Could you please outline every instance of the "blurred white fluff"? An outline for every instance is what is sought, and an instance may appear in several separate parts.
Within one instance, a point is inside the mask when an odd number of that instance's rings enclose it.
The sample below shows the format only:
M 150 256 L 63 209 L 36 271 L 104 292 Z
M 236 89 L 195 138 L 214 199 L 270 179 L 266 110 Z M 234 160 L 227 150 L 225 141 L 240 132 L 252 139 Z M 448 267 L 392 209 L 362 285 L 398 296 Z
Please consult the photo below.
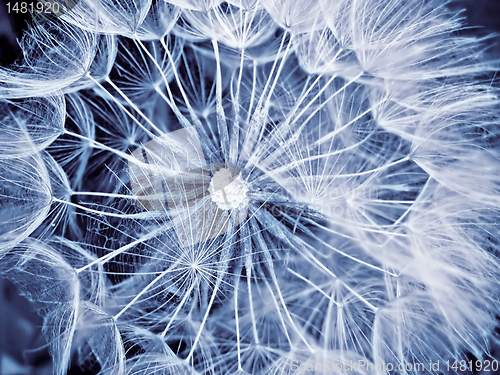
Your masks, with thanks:
M 22 40 L 24 59 L 13 67 L 0 69 L 1 126 L 0 166 L 0 274 L 16 281 L 45 318 L 44 331 L 49 339 L 57 373 L 63 375 L 70 365 L 97 368 L 100 374 L 279 374 L 308 373 L 300 364 L 329 362 L 329 366 L 353 362 L 399 364 L 462 360 L 470 352 L 479 359 L 488 357 L 499 308 L 499 109 L 498 90 L 480 81 L 499 67 L 483 57 L 481 40 L 456 36 L 464 20 L 447 8 L 447 1 L 395 0 L 316 1 L 264 0 L 119 0 L 83 0 L 58 20 L 31 29 Z M 214 187 L 221 170 L 237 171 L 237 186 L 225 195 Z M 339 373 L 374 373 L 365 367 Z M 375 373 L 390 373 L 386 366 Z

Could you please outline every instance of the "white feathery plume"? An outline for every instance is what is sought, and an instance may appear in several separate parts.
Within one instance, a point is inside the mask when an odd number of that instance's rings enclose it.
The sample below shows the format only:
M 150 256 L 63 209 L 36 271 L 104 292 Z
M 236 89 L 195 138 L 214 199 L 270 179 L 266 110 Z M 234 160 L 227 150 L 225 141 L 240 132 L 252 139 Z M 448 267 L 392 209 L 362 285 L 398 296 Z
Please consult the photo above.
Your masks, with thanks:
M 94 59 L 98 43 L 96 35 L 90 31 L 83 30 L 63 22 L 56 23 L 49 22 L 45 24 L 36 24 L 26 32 L 20 42 L 20 46 L 23 53 L 23 58 L 19 63 L 7 68 L 0 68 L 0 98 L 14 99 L 45 95 L 62 89 L 86 75 L 90 68 Z
M 135 36 L 141 25 L 148 15 L 152 0 L 127 0 L 123 1 L 101 0 L 79 0 L 75 6 L 68 12 L 61 16 L 61 19 L 81 29 L 91 32 L 98 32 L 103 34 L 120 35 L 131 37 Z
M 31 155 L 22 156 L 11 158 L 0 158 L 0 195 L 2 203 L 0 207 L 1 214 L 0 225 L 0 255 L 4 255 L 10 249 L 26 238 L 43 222 L 49 211 L 51 203 L 52 193 L 49 174 L 41 157 L 34 149 Z M 26 137 L 25 141 L 28 146 L 32 141 Z
M 47 147 L 57 138 L 63 133 L 65 117 L 66 112 L 64 98 L 62 93 L 55 93 L 39 98 L 27 98 L 19 100 L 5 100 L 0 103 L 0 109 L 2 118 L 0 120 L 0 135 L 1 139 L 0 148 L 0 158 L 15 158 L 27 156 L 40 151 Z

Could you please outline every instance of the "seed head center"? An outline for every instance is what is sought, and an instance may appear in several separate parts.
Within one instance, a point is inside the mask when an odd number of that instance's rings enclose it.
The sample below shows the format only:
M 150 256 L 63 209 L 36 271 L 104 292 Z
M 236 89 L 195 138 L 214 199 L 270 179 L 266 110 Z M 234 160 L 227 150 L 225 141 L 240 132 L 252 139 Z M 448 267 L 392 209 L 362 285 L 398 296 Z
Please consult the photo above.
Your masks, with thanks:
M 248 203 L 248 199 L 247 195 L 248 189 L 244 181 L 240 172 L 235 176 L 234 172 L 229 168 L 222 168 L 215 173 L 212 178 L 210 183 L 209 190 L 213 202 L 217 204 L 218 208 L 224 210 L 241 209 L 245 208 Z

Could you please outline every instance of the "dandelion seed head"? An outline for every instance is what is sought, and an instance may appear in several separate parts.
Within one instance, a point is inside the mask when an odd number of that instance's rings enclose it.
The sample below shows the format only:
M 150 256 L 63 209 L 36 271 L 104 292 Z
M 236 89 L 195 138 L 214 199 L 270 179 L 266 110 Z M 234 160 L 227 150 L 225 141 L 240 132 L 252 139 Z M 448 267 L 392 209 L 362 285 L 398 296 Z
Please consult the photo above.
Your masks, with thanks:
M 0 69 L 0 141 L 0 259 L 0 274 L 18 278 L 30 293 L 31 302 L 41 304 L 59 375 L 64 374 L 73 351 L 80 363 L 97 363 L 101 374 L 178 373 L 209 375 L 232 374 L 272 375 L 292 373 L 290 361 L 352 361 L 403 363 L 464 358 L 466 350 L 479 357 L 487 352 L 500 306 L 499 236 L 500 179 L 498 91 L 477 79 L 495 68 L 482 58 L 478 40 L 457 35 L 462 26 L 457 16 L 446 8 L 447 1 L 397 0 L 226 0 L 81 0 L 59 19 L 28 32 L 23 39 L 24 63 L 15 69 Z M 63 304 L 49 294 L 52 289 L 64 294 Z

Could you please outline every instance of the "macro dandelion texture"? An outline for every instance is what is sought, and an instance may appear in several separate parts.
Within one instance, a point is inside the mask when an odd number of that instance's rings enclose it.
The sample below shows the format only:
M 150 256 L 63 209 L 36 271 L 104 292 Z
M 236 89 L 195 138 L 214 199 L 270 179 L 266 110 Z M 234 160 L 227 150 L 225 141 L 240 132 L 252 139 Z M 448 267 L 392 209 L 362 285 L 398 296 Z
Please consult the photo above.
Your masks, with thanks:
M 30 20 L 19 43 L 22 53 L 15 63 L 0 68 L 0 276 L 11 297 L 2 294 L 2 374 L 195 375 L 390 374 L 494 374 L 500 368 L 493 352 L 498 345 L 500 302 L 500 100 L 496 75 L 500 63 L 488 51 L 489 36 L 470 35 L 463 13 L 446 0 L 56 0 L 7 3 L 9 13 L 30 13 Z M 45 350 L 48 362 L 25 361 Z

